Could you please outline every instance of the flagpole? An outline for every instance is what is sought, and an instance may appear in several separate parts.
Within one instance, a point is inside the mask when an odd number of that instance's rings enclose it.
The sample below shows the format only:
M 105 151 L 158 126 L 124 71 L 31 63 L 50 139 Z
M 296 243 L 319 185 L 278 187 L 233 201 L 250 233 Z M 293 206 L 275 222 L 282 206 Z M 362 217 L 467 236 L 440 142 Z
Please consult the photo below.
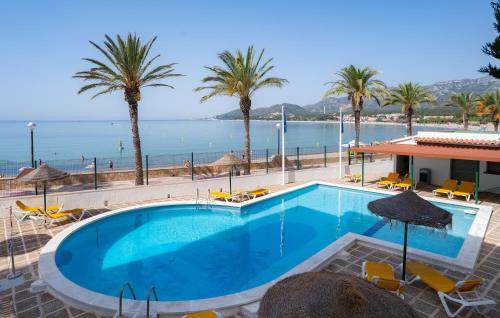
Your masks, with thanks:
M 342 179 L 342 132 L 343 119 L 342 116 L 342 105 L 339 105 L 339 146 L 338 144 L 339 149 L 338 150 L 339 154 L 339 158 L 338 163 L 339 163 L 338 168 L 338 173 L 339 179 Z
M 285 157 L 285 122 L 284 105 L 282 105 L 282 122 L 281 126 L 282 132 L 282 173 L 282 185 L 286 184 L 285 183 Z

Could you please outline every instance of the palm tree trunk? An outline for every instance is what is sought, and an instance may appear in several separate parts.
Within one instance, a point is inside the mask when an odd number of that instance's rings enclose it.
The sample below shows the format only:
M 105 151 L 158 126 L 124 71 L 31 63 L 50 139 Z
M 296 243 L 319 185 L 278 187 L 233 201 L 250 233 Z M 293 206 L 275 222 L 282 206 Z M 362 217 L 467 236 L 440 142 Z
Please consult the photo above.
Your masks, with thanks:
M 135 185 L 144 185 L 143 174 L 142 155 L 138 123 L 138 104 L 135 97 L 138 93 L 127 93 L 126 91 L 125 96 L 127 101 L 129 105 L 129 110 L 133 143 L 134 150 L 135 164 Z
M 468 113 L 464 112 L 463 113 L 463 120 L 464 130 L 468 130 Z
M 497 120 L 495 121 L 493 121 L 494 129 L 495 132 L 498 132 L 499 125 L 499 121 Z
M 355 128 L 355 147 L 357 147 L 359 146 L 360 132 L 360 117 L 361 111 L 359 110 L 354 110 Z
M 247 165 L 245 166 L 244 173 L 246 175 L 250 174 L 251 167 L 250 134 L 250 117 L 251 101 L 249 97 L 241 97 L 240 100 L 240 108 L 242 112 L 243 116 L 244 125 L 245 131 L 245 145 L 244 154 Z
M 407 127 L 406 132 L 407 136 L 412 136 L 412 121 L 413 109 L 411 108 L 407 111 L 406 115 L 407 123 Z

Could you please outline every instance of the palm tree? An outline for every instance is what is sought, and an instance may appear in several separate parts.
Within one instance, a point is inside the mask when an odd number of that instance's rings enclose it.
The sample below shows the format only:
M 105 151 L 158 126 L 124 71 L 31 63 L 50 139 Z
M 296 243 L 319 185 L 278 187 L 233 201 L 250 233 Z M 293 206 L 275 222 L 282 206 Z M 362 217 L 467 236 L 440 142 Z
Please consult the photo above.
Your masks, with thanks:
M 486 116 L 484 115 L 490 116 L 491 120 L 493 123 L 495 131 L 499 131 L 498 130 L 500 119 L 500 90 L 495 92 L 489 92 L 478 98 L 477 103 L 477 114 L 481 116 Z
M 152 67 L 153 62 L 160 56 L 159 54 L 149 59 L 148 55 L 152 46 L 156 40 L 156 37 L 143 44 L 138 36 L 129 33 L 125 41 L 118 34 L 115 41 L 106 34 L 103 48 L 92 41 L 88 41 L 104 55 L 106 62 L 90 58 L 82 58 L 92 64 L 89 70 L 78 72 L 72 77 L 92 82 L 84 86 L 77 92 L 80 93 L 93 89 L 101 90 L 91 97 L 92 99 L 100 95 L 117 91 L 123 91 L 124 97 L 128 104 L 130 117 L 135 159 L 135 185 L 143 185 L 143 172 L 142 157 L 138 123 L 138 103 L 141 98 L 141 87 L 174 87 L 158 82 L 163 79 L 181 75 L 172 73 L 174 63 Z
M 417 83 L 407 82 L 398 85 L 398 86 L 389 90 L 389 94 L 384 98 L 383 106 L 396 105 L 401 105 L 401 111 L 405 114 L 407 122 L 407 136 L 412 136 L 412 117 L 414 113 L 414 108 L 418 106 L 422 103 L 433 103 L 434 99 L 430 93 L 422 86 Z
M 245 148 L 244 155 L 247 162 L 244 173 L 249 175 L 251 162 L 250 151 L 250 111 L 252 104 L 252 96 L 254 92 L 261 88 L 268 87 L 282 87 L 288 80 L 275 77 L 266 77 L 267 73 L 275 67 L 270 64 L 273 58 L 267 59 L 264 63 L 262 60 L 264 53 L 264 49 L 261 50 L 256 59 L 253 46 L 249 46 L 245 55 L 238 49 L 234 55 L 228 51 L 221 52 L 218 56 L 223 66 L 218 66 L 206 67 L 212 74 L 202 79 L 202 83 L 208 83 L 209 86 L 196 87 L 195 91 L 209 90 L 208 94 L 201 98 L 202 103 L 213 97 L 221 95 L 238 97 L 240 107 L 243 117 L 245 132 Z
M 469 117 L 471 113 L 475 108 L 477 100 L 476 94 L 472 93 L 464 92 L 451 95 L 445 106 L 456 107 L 460 108 L 462 112 L 463 121 L 464 129 L 468 131 L 468 125 Z
M 339 95 L 346 94 L 351 103 L 354 114 L 355 122 L 355 131 L 356 135 L 355 140 L 355 147 L 359 147 L 360 125 L 360 116 L 363 109 L 364 101 L 374 98 L 379 105 L 381 97 L 386 91 L 386 86 L 382 81 L 373 78 L 380 73 L 367 67 L 361 69 L 351 65 L 342 69 L 336 74 L 342 78 L 336 81 L 327 83 L 333 86 L 325 93 L 325 97 L 333 95 Z

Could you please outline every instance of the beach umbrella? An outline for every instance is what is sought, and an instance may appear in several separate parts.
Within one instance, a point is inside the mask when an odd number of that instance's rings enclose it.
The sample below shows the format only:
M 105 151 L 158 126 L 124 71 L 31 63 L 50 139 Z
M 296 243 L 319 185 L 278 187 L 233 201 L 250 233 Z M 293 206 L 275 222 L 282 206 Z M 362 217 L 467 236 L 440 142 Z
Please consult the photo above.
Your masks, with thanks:
M 46 211 L 47 204 L 46 203 L 46 186 L 48 182 L 59 180 L 64 178 L 68 175 L 66 172 L 50 167 L 44 163 L 37 168 L 24 175 L 20 176 L 18 180 L 22 182 L 31 183 L 43 182 L 44 206 L 44 211 Z
M 267 290 L 261 301 L 258 314 L 258 318 L 353 318 L 415 318 L 419 316 L 405 301 L 393 294 L 361 278 L 350 275 L 328 272 L 307 272 L 283 279 Z
M 405 280 L 406 266 L 408 226 L 410 224 L 419 226 L 423 226 L 440 229 L 444 230 L 452 221 L 452 217 L 451 213 L 441 208 L 422 198 L 410 190 L 398 194 L 369 202 L 368 207 L 370 211 L 377 215 L 385 218 L 389 220 L 394 220 L 404 223 L 403 263 L 402 274 L 402 279 Z
M 232 153 L 225 153 L 222 157 L 212 163 L 211 165 L 218 166 L 231 166 L 244 165 L 245 163 L 243 160 L 237 157 Z

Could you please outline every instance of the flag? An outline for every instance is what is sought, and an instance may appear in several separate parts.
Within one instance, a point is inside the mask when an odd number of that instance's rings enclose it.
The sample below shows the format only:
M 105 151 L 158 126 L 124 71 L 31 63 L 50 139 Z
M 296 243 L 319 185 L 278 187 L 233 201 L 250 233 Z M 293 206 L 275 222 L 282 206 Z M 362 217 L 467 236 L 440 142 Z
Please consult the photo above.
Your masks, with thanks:
M 340 112 L 340 124 L 341 134 L 345 133 L 344 132 L 344 125 L 343 118 L 343 114 L 344 113 Z
M 286 116 L 286 112 L 283 108 L 283 130 L 285 134 L 287 131 Z

